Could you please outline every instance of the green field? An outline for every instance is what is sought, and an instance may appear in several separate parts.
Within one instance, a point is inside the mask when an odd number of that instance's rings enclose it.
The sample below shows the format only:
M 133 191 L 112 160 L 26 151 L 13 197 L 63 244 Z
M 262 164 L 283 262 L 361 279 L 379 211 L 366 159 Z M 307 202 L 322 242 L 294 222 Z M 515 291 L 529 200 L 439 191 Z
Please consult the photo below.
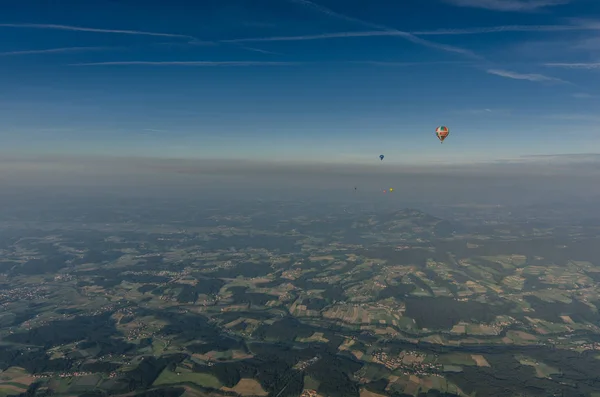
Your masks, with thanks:
M 22 389 L 18 391 L 17 389 L 9 388 L 3 388 L 0 384 L 0 397 L 7 397 L 12 395 L 16 395 L 21 393 L 25 393 L 27 389 L 27 388 Z
M 548 378 L 554 374 L 560 374 L 559 370 L 544 363 L 531 358 L 526 356 L 518 356 L 516 357 L 522 365 L 530 366 L 534 368 L 536 372 L 536 376 L 540 378 Z
M 437 362 L 438 364 L 447 365 L 460 365 L 473 366 L 477 365 L 471 356 L 472 355 L 466 354 L 455 353 L 451 354 L 440 355 L 440 356 Z
M 443 367 L 443 371 L 446 372 L 461 372 L 463 371 L 462 367 L 454 365 L 444 365 Z
M 320 384 L 320 382 L 309 376 L 305 376 L 304 379 L 304 388 L 307 389 L 317 390 Z
M 177 372 L 172 372 L 166 368 L 155 381 L 153 385 L 156 386 L 171 384 L 175 384 L 187 382 L 195 384 L 199 386 L 217 389 L 222 386 L 218 379 L 214 376 L 209 374 L 192 372 L 186 369 L 181 368 L 177 368 Z
M 28 387 L 29 386 L 18 382 L 6 381 L 8 382 L 4 382 L 0 383 L 0 387 L 4 385 L 8 386 L 12 386 L 19 387 L 27 389 Z

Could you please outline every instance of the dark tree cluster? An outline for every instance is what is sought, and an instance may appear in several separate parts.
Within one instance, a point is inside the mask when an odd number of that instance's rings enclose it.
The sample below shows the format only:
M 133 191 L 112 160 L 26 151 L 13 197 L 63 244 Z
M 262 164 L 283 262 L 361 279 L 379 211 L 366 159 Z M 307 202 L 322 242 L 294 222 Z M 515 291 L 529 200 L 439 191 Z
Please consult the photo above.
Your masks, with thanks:
M 12 366 L 16 366 L 24 368 L 27 371 L 34 374 L 45 372 L 62 372 L 67 371 L 72 368 L 73 360 L 65 359 L 52 359 L 42 350 L 33 350 L 33 351 L 14 349 L 8 349 L 4 348 L 0 350 L 0 370 L 4 370 Z
M 95 316 L 79 316 L 72 319 L 54 321 L 46 325 L 41 326 L 25 332 L 8 335 L 5 340 L 16 343 L 43 346 L 47 348 L 54 346 L 85 340 L 93 341 L 106 339 L 118 333 L 115 327 L 114 320 L 110 317 L 112 313 L 105 313 Z
M 486 323 L 494 320 L 497 315 L 507 313 L 513 304 L 494 305 L 471 301 L 457 301 L 451 298 L 443 297 L 406 297 L 406 316 L 413 318 L 420 328 L 439 329 L 450 329 L 461 321 L 470 321 Z

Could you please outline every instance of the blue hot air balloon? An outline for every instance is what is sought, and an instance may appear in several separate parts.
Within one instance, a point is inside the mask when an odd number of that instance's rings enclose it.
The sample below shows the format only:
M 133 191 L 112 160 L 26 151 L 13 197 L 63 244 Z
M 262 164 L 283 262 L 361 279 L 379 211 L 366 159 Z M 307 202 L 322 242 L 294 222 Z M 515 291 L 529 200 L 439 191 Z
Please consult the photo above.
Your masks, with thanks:
M 379 156 L 380 160 L 383 160 L 384 159 L 384 155 L 383 154 Z

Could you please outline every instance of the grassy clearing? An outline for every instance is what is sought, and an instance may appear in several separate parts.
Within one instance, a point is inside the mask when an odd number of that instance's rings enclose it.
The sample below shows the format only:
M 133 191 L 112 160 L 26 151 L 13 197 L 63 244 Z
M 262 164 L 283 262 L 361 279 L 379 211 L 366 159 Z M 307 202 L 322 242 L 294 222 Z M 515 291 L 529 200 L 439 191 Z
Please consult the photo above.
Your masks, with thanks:
M 564 295 L 564 293 L 558 290 L 554 289 L 547 289 L 549 290 L 534 291 L 533 295 L 547 302 L 559 302 L 563 303 L 568 304 L 572 303 L 572 299 L 569 297 Z
M 482 355 L 471 355 L 471 358 L 476 362 L 477 366 L 482 367 L 489 367 L 491 366 L 484 356 Z
M 335 257 L 331 255 L 328 255 L 324 256 L 312 256 L 308 258 L 311 261 L 331 261 L 335 260 Z
M 543 378 L 549 378 L 554 374 L 560 374 L 559 370 L 544 363 L 539 363 L 536 367 L 536 373 L 538 377 Z
M 156 380 L 153 385 L 156 386 L 182 383 L 187 382 L 195 384 L 199 386 L 217 389 L 223 386 L 215 376 L 209 374 L 192 372 L 192 371 L 178 367 L 176 372 L 171 372 L 170 370 L 166 369 L 162 372 Z
M 525 255 L 500 255 L 496 256 L 481 256 L 481 258 L 490 261 L 499 263 L 506 268 L 508 268 L 517 266 L 521 266 L 525 264 L 527 259 Z
M 244 378 L 239 381 L 233 388 L 222 387 L 221 389 L 227 391 L 232 391 L 241 395 L 242 396 L 254 396 L 265 397 L 269 395 L 262 387 L 259 382 L 253 379 Z
M 460 365 L 473 366 L 477 365 L 477 363 L 470 354 L 454 353 L 451 354 L 440 355 L 439 360 L 438 358 L 438 363 L 444 365 Z
M 502 282 L 505 286 L 509 288 L 518 290 L 522 290 L 524 286 L 525 278 L 515 275 L 514 276 L 510 276 L 506 277 L 502 280 Z
M 550 378 L 554 374 L 560 374 L 559 370 L 553 367 L 549 366 L 542 362 L 540 362 L 530 357 L 524 356 L 517 356 L 516 358 L 519 360 L 520 364 L 530 366 L 534 368 L 536 372 L 536 377 L 541 378 Z
M 407 317 L 403 316 L 398 320 L 397 321 L 398 327 L 401 329 L 409 330 L 413 330 L 417 328 L 416 324 L 414 320 L 414 319 Z
M 314 390 L 318 390 L 319 386 L 320 386 L 320 382 L 309 376 L 305 376 L 304 379 L 304 388 L 307 389 Z
M 498 332 L 494 327 L 486 325 L 478 324 L 466 324 L 466 333 L 469 335 L 496 335 L 499 333 Z
M 454 365 L 444 365 L 443 367 L 443 371 L 446 372 L 462 372 L 463 370 L 464 369 L 460 366 Z
M 360 397 L 385 397 L 384 395 L 378 394 L 371 392 L 364 388 L 360 390 Z
M 93 388 L 99 383 L 101 379 L 101 375 L 89 375 L 73 378 L 70 387 L 70 392 L 74 389 L 84 390 L 88 390 Z
M 56 394 L 64 394 L 69 392 L 69 387 L 70 389 L 72 379 L 66 378 L 54 378 L 49 382 L 49 386 L 55 393 Z
M 13 392 L 17 389 L 21 390 L 20 393 L 24 393 L 27 389 L 36 379 L 30 374 L 21 367 L 9 367 L 4 371 L 0 373 L 0 391 L 5 389 L 10 390 L 10 394 L 16 394 Z
M 415 375 L 410 375 L 408 381 L 404 390 L 404 393 L 408 395 L 417 395 L 420 387 L 420 378 Z
M 21 394 L 26 392 L 27 388 L 28 387 L 20 387 L 12 385 L 11 385 L 4 384 L 0 385 L 0 397 L 6 397 L 10 395 L 16 395 Z
M 512 330 L 507 332 L 506 337 L 513 341 L 516 344 L 529 344 L 536 343 L 538 339 L 537 338 L 536 336 L 522 331 L 512 331 Z
M 299 342 L 306 343 L 315 342 L 328 343 L 329 341 L 328 339 L 324 338 L 324 334 L 321 332 L 315 332 L 313 335 L 307 338 L 297 338 L 296 340 Z
M 430 390 L 437 390 L 454 394 L 465 397 L 468 396 L 454 384 L 449 382 L 446 378 L 441 375 L 428 375 L 421 377 L 414 375 L 405 375 L 393 375 L 389 377 L 389 384 L 387 390 L 391 392 L 405 393 L 416 397 L 419 393 L 426 393 Z

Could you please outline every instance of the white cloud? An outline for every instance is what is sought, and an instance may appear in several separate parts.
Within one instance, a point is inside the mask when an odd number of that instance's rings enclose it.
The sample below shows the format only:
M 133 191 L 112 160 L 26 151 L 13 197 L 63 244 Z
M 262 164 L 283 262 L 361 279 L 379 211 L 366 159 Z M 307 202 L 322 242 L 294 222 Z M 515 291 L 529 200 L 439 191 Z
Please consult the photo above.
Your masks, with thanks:
M 573 121 L 590 122 L 595 123 L 600 122 L 600 115 L 594 114 L 590 114 L 575 113 L 571 114 L 550 114 L 545 117 L 552 120 L 569 121 Z
M 483 116 L 506 115 L 511 113 L 510 109 L 486 108 L 474 108 L 470 109 L 457 110 L 450 113 L 455 114 L 470 115 L 477 116 Z
M 461 7 L 465 7 L 480 8 L 490 10 L 507 12 L 505 11 L 532 11 L 548 7 L 562 5 L 570 3 L 572 0 L 444 0 L 448 3 Z
M 280 62 L 258 61 L 108 61 L 104 62 L 80 63 L 69 64 L 69 66 L 85 66 L 136 65 L 190 66 L 287 66 L 313 64 L 329 64 L 333 65 L 346 64 L 357 64 L 387 67 L 406 67 L 415 66 L 438 65 L 475 65 L 471 62 L 452 61 L 410 62 L 397 62 L 375 61 L 342 61 L 338 62 L 334 61 L 312 62 Z
M 540 74 L 523 74 L 515 72 L 505 70 L 497 69 L 488 69 L 487 73 L 507 78 L 519 80 L 524 80 L 536 82 L 565 82 L 559 79 L 547 76 Z
M 77 31 L 103 33 L 120 34 L 136 35 L 157 36 L 161 37 L 184 38 L 192 40 L 196 40 L 193 36 L 178 34 L 161 33 L 153 32 L 130 30 L 111 29 L 91 28 L 66 25 L 48 24 L 34 24 L 27 23 L 23 24 L 0 24 L 0 27 L 25 28 L 38 29 L 51 29 L 58 30 Z
M 322 34 L 310 35 L 288 36 L 277 36 L 253 38 L 226 40 L 220 41 L 227 43 L 258 42 L 281 41 L 295 41 L 316 40 L 336 38 L 361 37 L 384 36 L 403 36 L 405 32 L 370 31 L 369 31 L 364 31 L 360 32 L 343 32 Z
M 324 34 L 289 36 L 278 36 L 224 40 L 221 42 L 230 43 L 255 42 L 282 41 L 293 41 L 314 40 L 336 38 L 367 37 L 377 37 L 396 36 L 403 37 L 407 34 L 418 36 L 425 35 L 467 35 L 484 34 L 508 32 L 540 32 L 573 31 L 600 30 L 600 24 L 596 25 L 585 25 L 512 25 L 485 27 L 479 27 L 463 29 L 444 29 L 421 31 L 404 32 L 400 31 L 390 31 L 376 30 L 328 33 Z
M 270 55 L 283 55 L 283 54 L 265 50 L 253 47 L 246 46 L 242 45 L 239 45 L 240 48 L 248 51 L 260 53 Z
M 600 62 L 592 62 L 590 63 L 546 63 L 543 65 L 550 67 L 568 68 L 571 69 L 586 69 L 590 70 L 595 69 L 600 69 Z
M 308 0 L 289 0 L 290 2 L 308 7 L 328 16 L 354 23 L 379 31 L 390 33 L 389 35 L 401 37 L 416 44 L 449 52 L 459 53 L 469 57 L 481 59 L 481 57 L 469 50 L 461 48 L 429 41 L 418 37 L 410 33 L 402 31 L 383 25 L 373 23 L 339 13 Z M 333 36 L 327 34 L 323 35 L 303 36 L 295 36 L 294 40 L 305 40 L 324 39 L 336 37 L 354 37 L 350 34 Z M 365 36 L 377 36 L 376 32 L 371 32 L 371 34 Z
M 577 25 L 510 25 L 486 27 L 479 27 L 463 29 L 444 29 L 424 31 L 413 31 L 412 34 L 417 35 L 466 35 L 483 34 L 509 32 L 546 32 L 571 31 L 600 30 L 600 24 L 597 25 L 583 24 Z
M 448 65 L 454 64 L 459 65 L 469 65 L 474 64 L 470 62 L 452 61 L 442 61 L 420 62 L 404 62 L 382 61 L 349 61 L 348 63 L 360 64 L 378 66 L 400 67 L 409 66 L 439 65 L 445 64 Z
M 248 61 L 115 61 L 111 62 L 105 62 L 83 63 L 70 64 L 70 66 L 103 66 L 118 65 L 146 65 L 169 66 L 276 66 L 299 65 L 299 62 L 270 62 Z
M 593 95 L 586 93 L 576 93 L 572 94 L 572 97 L 579 99 L 589 99 L 594 97 Z
M 30 55 L 40 54 L 61 53 L 79 52 L 90 51 L 96 51 L 103 50 L 121 48 L 119 47 L 64 47 L 62 48 L 43 49 L 37 50 L 25 50 L 17 51 L 1 52 L 0 56 L 7 56 Z
M 470 50 L 431 42 L 417 37 L 411 33 L 399 31 L 363 31 L 361 32 L 343 32 L 309 35 L 287 36 L 278 36 L 251 38 L 224 40 L 220 42 L 227 43 L 260 42 L 281 41 L 298 41 L 319 40 L 341 38 L 364 37 L 391 37 L 395 36 L 404 38 L 414 43 L 450 52 L 460 53 L 473 58 L 480 58 Z
M 587 38 L 581 41 L 575 45 L 575 48 L 580 50 L 593 51 L 600 51 L 600 37 L 594 37 L 592 38 Z
M 578 25 L 579 26 L 584 27 L 590 30 L 596 30 L 600 29 L 600 21 L 594 19 L 584 18 L 567 18 L 566 21 L 574 25 Z

